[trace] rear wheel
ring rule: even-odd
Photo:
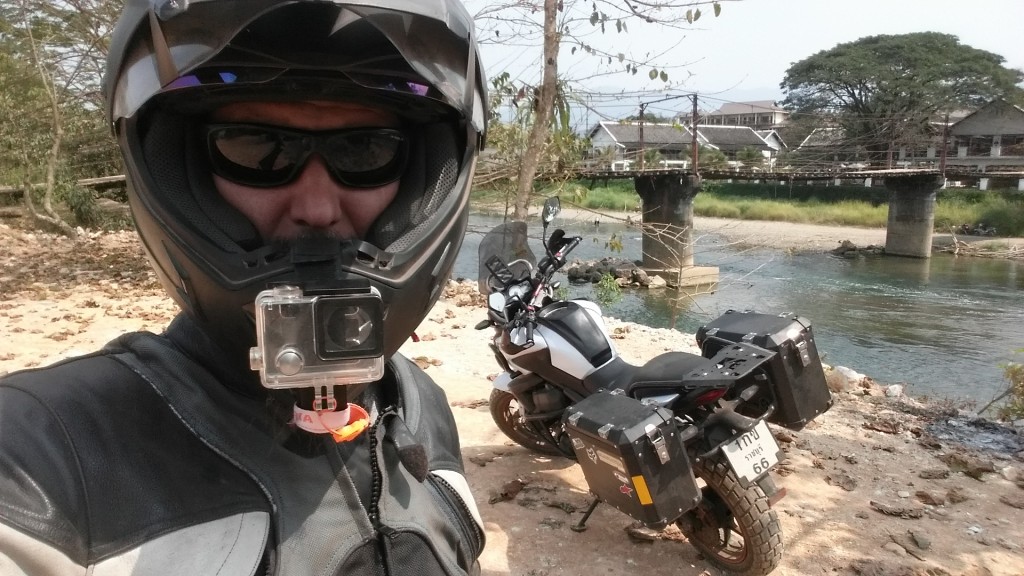
[[[717,455],[697,463],[695,471],[704,484],[702,488],[702,500],[695,509],[687,513],[677,524],[693,546],[699,550],[711,564],[729,573],[747,576],[763,576],[774,570],[781,561],[783,549],[782,533],[777,514],[772,510],[762,489],[754,482],[744,489],[724,457]]]
[[[489,407],[492,418],[503,434],[518,444],[534,452],[545,455],[562,456],[561,451],[547,441],[523,419],[521,409],[517,400],[511,393],[495,389],[491,393],[489,400]]]

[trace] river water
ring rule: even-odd
[[[690,290],[625,290],[617,302],[602,305],[606,315],[654,327],[671,327],[693,335],[698,327],[730,309],[772,313],[795,312],[811,321],[819,351],[825,363],[850,367],[883,383],[903,383],[912,396],[974,400],[984,405],[1006,386],[1000,365],[1012,360],[1024,362],[1024,353],[1013,352],[1024,347],[1024,262],[937,254],[931,258],[863,257],[849,259],[822,253],[791,253],[767,249],[742,249],[711,233],[697,240],[694,259],[697,266],[719,266],[719,284]],[[569,259],[598,259],[609,255],[637,261],[642,257],[639,230],[605,222],[596,226],[555,222],[585,239]],[[476,251],[480,239],[500,218],[474,215],[453,275],[474,280],[477,275]],[[570,296],[598,299],[592,285],[569,286]],[[613,233],[623,240],[623,252],[614,254],[604,246]],[[531,239],[534,252],[541,256],[540,227],[531,225]]]

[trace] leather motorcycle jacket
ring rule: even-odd
[[[133,333],[117,339],[95,354],[67,360],[46,368],[19,372],[0,378],[0,575],[240,575],[269,574],[334,576],[344,574],[452,576],[476,573],[485,535],[465,477],[454,419],[442,390],[411,362],[397,355],[389,361],[385,378],[366,389],[358,400],[370,413],[372,425],[357,440],[338,444],[326,435],[311,435],[273,424],[265,395],[245,396],[224,382],[230,378],[216,360],[215,349],[185,316],[179,316],[165,334]],[[411,445],[422,446],[425,463],[399,456]]]

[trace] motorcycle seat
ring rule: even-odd
[[[663,393],[690,391],[698,387],[714,387],[721,384],[716,380],[703,378],[691,383],[686,377],[695,373],[705,374],[717,372],[715,363],[701,356],[684,352],[666,352],[652,359],[642,366],[633,366],[618,356],[584,379],[584,386],[591,393],[603,388],[607,390],[621,389],[627,396],[638,398]]]

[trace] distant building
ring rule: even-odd
[[[589,132],[592,148],[589,161],[593,164],[614,169],[628,169],[637,167],[640,151],[658,150],[662,168],[686,168],[693,140],[693,133],[690,127],[674,124],[602,121]],[[763,136],[749,127],[735,126],[714,126],[698,125],[697,130],[697,141],[699,146],[721,151],[730,161],[736,161],[742,150],[752,150],[761,154],[764,166],[772,166],[775,158],[785,145],[774,131],[765,131]]]
[[[774,168],[776,159],[784,144],[774,131],[764,131],[764,135],[746,126],[726,126],[698,125],[697,132],[702,141],[706,141],[716,149],[724,153],[731,168],[768,169]],[[749,156],[753,153],[760,154],[760,160],[754,160]]]
[[[1024,109],[1001,99],[995,99],[952,125],[949,129],[951,144],[946,161],[946,166],[963,166],[983,171],[1011,167],[1019,170],[1024,164]]]
[[[935,116],[923,133],[907,141],[893,144],[891,152],[880,158],[877,152],[873,156],[858,140],[848,137],[844,129],[837,126],[825,126],[816,128],[794,149],[794,153],[789,162],[794,169],[831,169],[879,167],[904,168],[923,167],[937,168],[941,161],[943,144],[945,140],[947,161],[958,153],[952,134],[952,127],[974,112],[967,110],[956,110]]]
[[[671,124],[607,121],[601,121],[588,133],[591,143],[591,161],[603,168],[622,169],[631,169],[638,158],[640,150],[657,150],[663,161],[673,161],[672,167],[687,167],[688,163],[684,163],[692,143],[692,133],[686,127],[676,124]]]
[[[788,147],[783,139],[777,130],[771,129],[773,130],[756,130],[756,132],[776,154],[784,151],[788,149]]]
[[[794,150],[793,154],[788,160],[789,168],[800,170],[829,170],[839,168],[863,168],[868,166],[868,156],[866,151],[863,147],[849,141],[843,128],[839,127],[820,127],[814,129]]]
[[[728,103],[723,104],[719,109],[705,114],[700,120],[700,124],[716,126],[745,126],[757,130],[768,130],[777,129],[785,125],[789,117],[789,112],[770,100]],[[688,117],[680,117],[680,122],[689,122]]]

